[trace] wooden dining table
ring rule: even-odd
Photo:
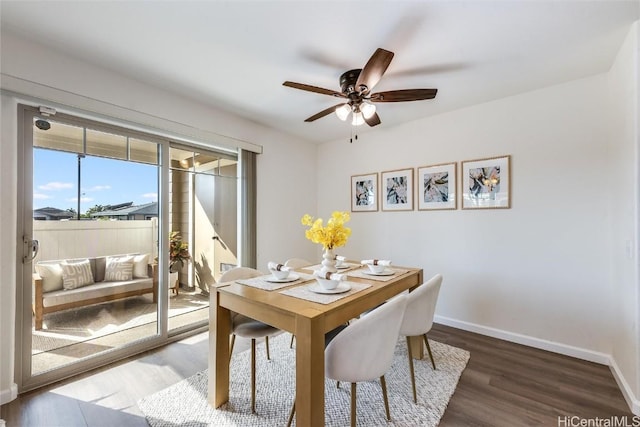
[[[325,421],[324,408],[324,334],[407,290],[411,290],[423,283],[423,269],[392,266],[395,274],[382,280],[377,277],[367,277],[362,267],[355,262],[352,269],[346,272],[348,283],[354,284],[352,290],[339,300],[329,303],[319,303],[285,294],[295,291],[297,287],[308,286],[316,281],[312,278],[305,282],[301,281],[277,290],[266,290],[235,282],[221,283],[212,288],[210,308],[208,401],[215,409],[229,401],[230,361],[230,311],[239,313],[294,334],[296,338],[296,422],[298,426],[323,426]],[[414,357],[421,359],[424,355],[421,337],[412,337],[411,345]],[[300,273],[311,274],[311,270],[299,269]],[[367,287],[354,293],[356,287]]]

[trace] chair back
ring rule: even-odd
[[[232,281],[242,279],[247,279],[264,275],[265,274],[257,270],[252,268],[246,267],[235,267],[227,271],[222,274],[219,280],[219,283]]]
[[[354,382],[366,381],[377,379],[385,373],[391,365],[407,300],[406,295],[399,295],[388,302],[366,314],[348,326],[333,339],[325,349],[325,375],[329,378],[341,381]]]
[[[400,335],[407,336],[418,336],[428,333],[432,327],[436,304],[443,278],[441,274],[436,274],[435,276],[411,292],[407,296],[408,301],[402,324],[400,328]]]
[[[313,263],[307,260],[299,258],[290,258],[285,262],[285,266],[290,267],[294,269],[296,269],[312,265]]]

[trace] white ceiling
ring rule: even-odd
[[[377,104],[382,124],[372,129],[365,125],[357,130],[361,134],[411,120],[607,71],[632,23],[640,18],[639,0],[471,1],[180,1],[0,1],[1,29],[137,79],[223,109],[254,121],[312,141],[327,141],[349,136],[351,126],[330,115],[309,124],[302,120],[338,102],[333,97],[282,87],[285,79],[339,91],[339,76],[348,69],[361,68],[378,46],[396,53],[393,62],[373,92],[409,88],[438,88],[436,100]]]

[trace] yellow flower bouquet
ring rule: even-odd
[[[319,218],[315,219],[306,213],[301,220],[302,225],[309,226],[305,233],[306,238],[315,243],[321,244],[325,250],[331,250],[345,245],[351,233],[351,229],[343,225],[350,220],[350,216],[348,212],[334,211],[331,217],[327,222],[326,226],[323,225],[323,219]]]

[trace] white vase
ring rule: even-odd
[[[323,256],[322,266],[320,270],[321,274],[326,275],[324,274],[331,273],[336,273],[337,271],[335,257],[333,249],[325,249]]]

